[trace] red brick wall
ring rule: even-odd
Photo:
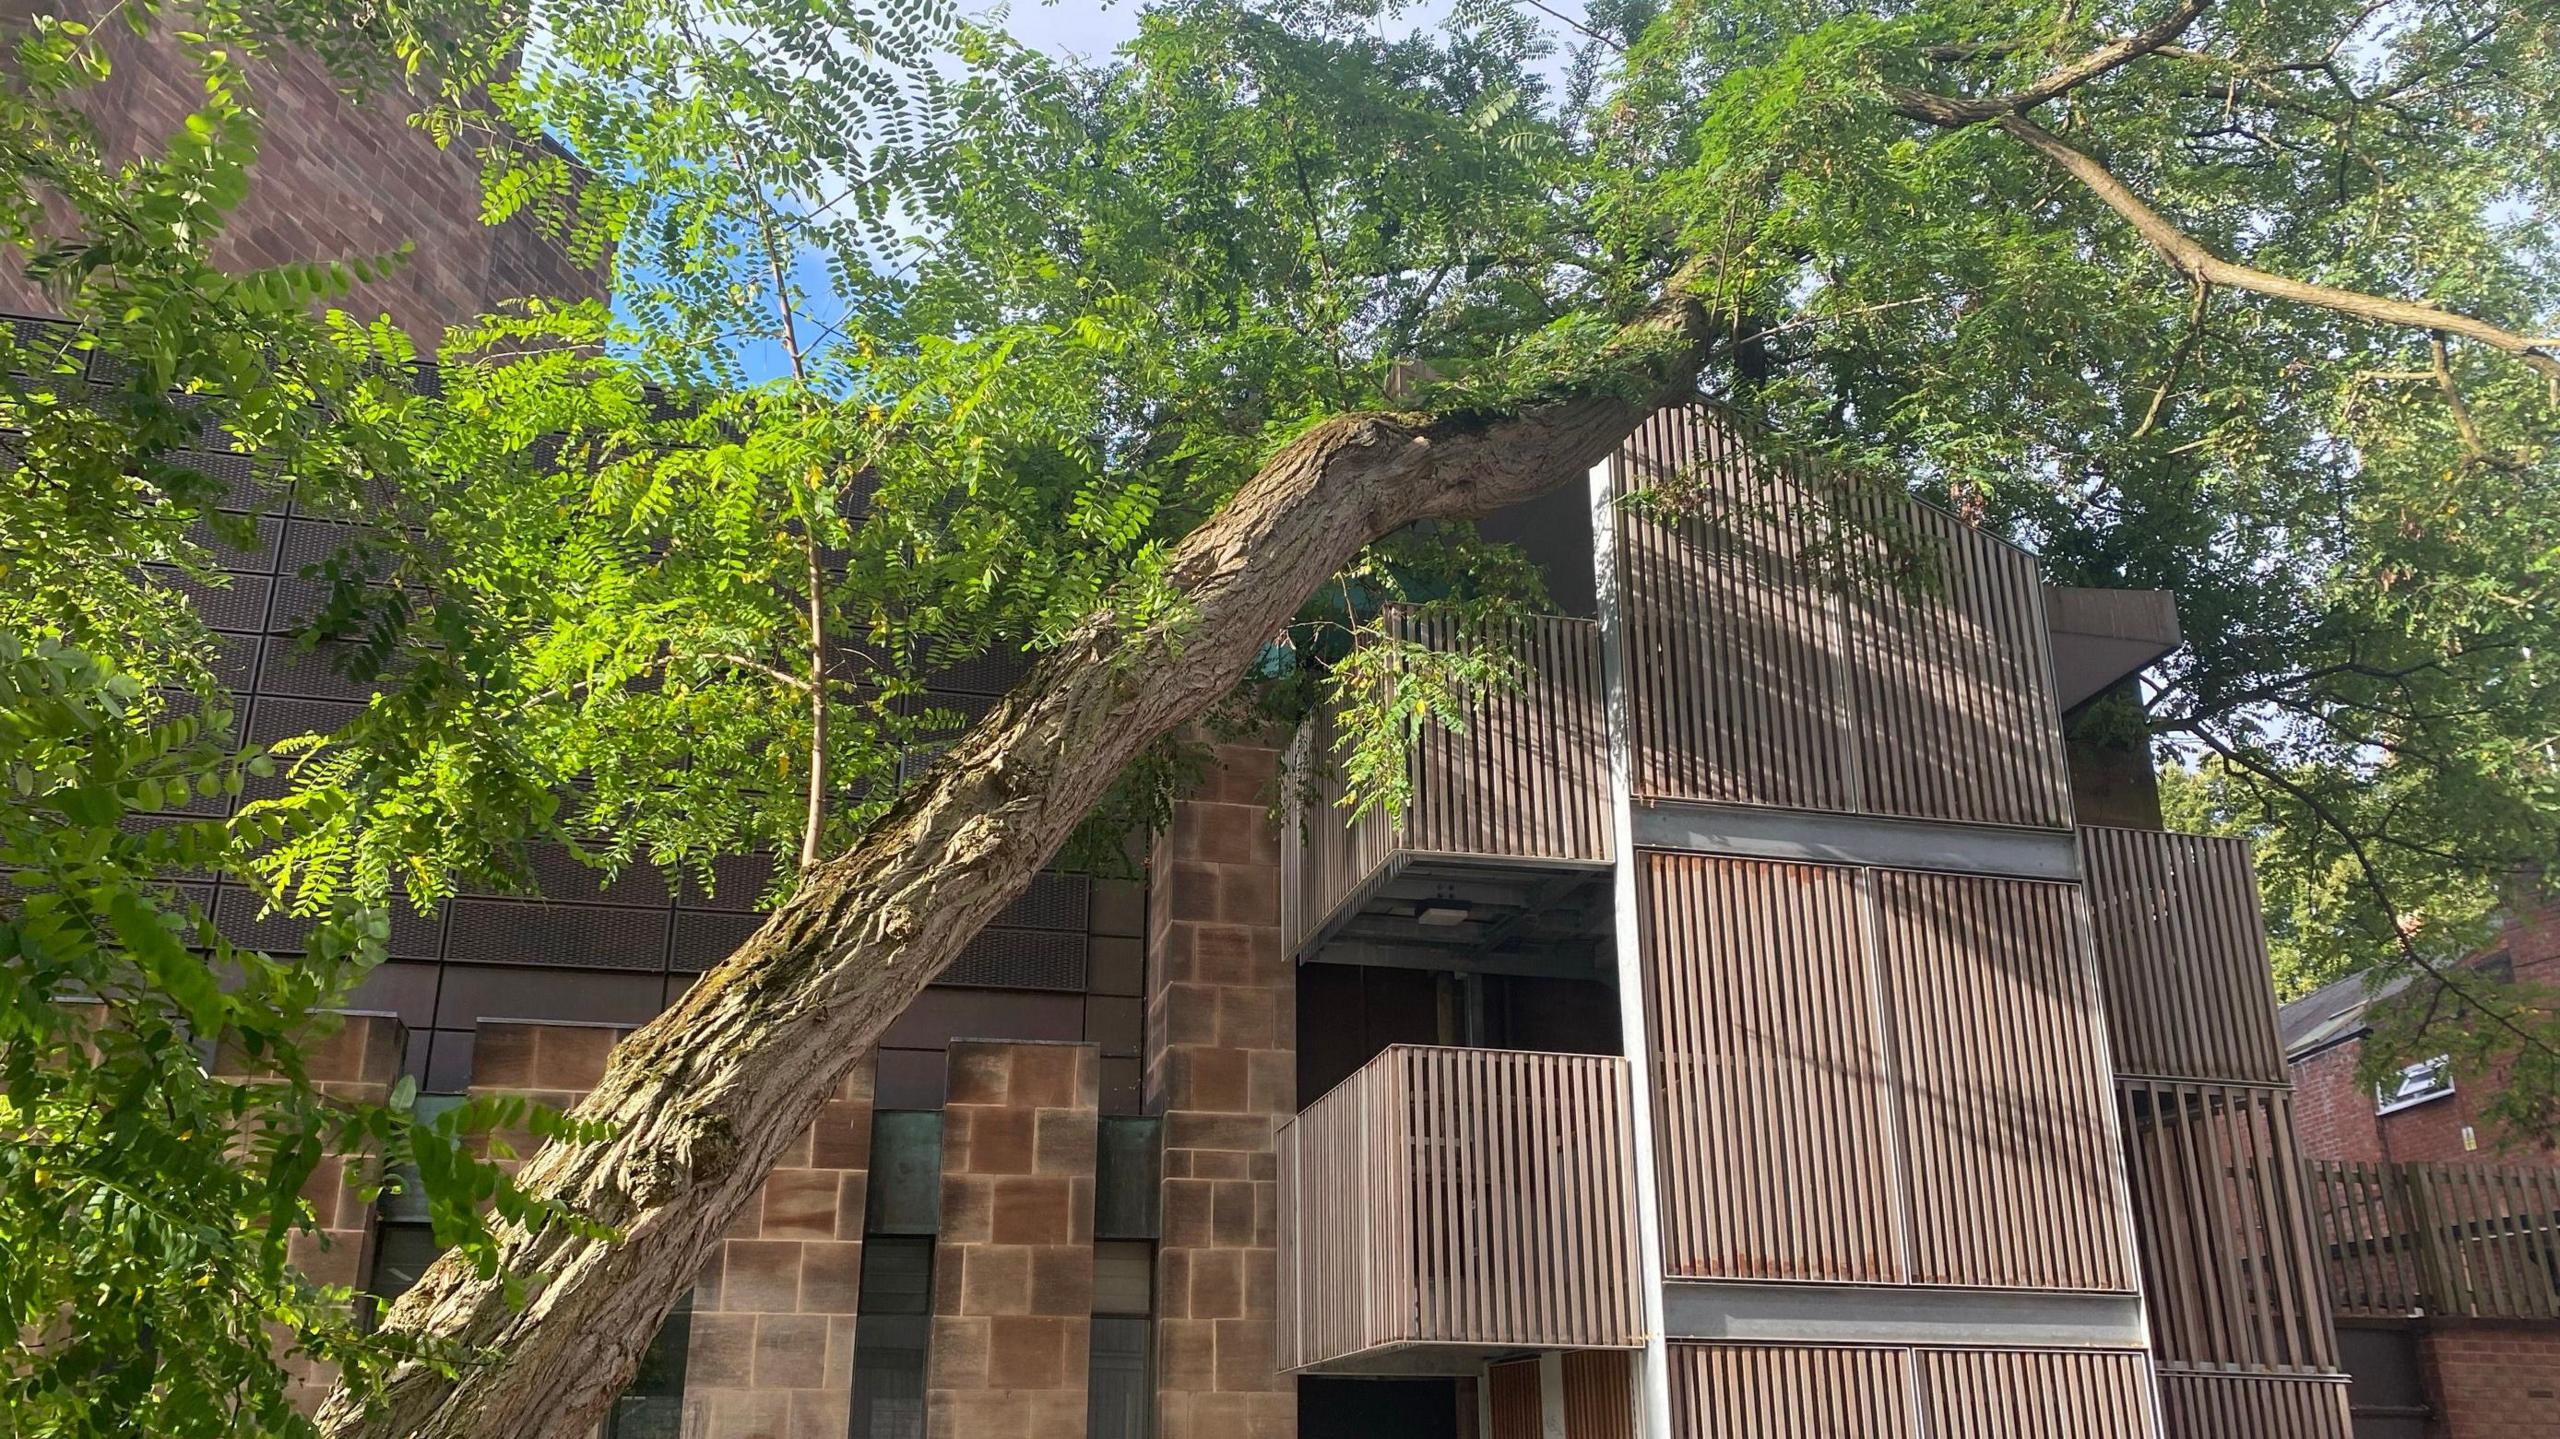
[[[1279,1121],[1295,1112],[1294,971],[1278,928],[1278,837],[1269,809],[1279,755],[1266,745],[1223,745],[1199,788],[1179,804],[1151,859],[1147,1089],[1149,1104],[1165,1116],[1157,1303],[1157,1432],[1162,1439],[1296,1439],[1296,1380],[1276,1372],[1278,1189],[1274,1136]]]
[[[2304,1058],[2292,1065],[2304,1154],[2316,1158],[2437,1162],[2549,1158],[2553,1146],[2529,1141],[2517,1146],[2502,1146],[2503,1132],[2483,1116],[2486,1102],[2499,1091],[2501,1075],[2456,1073],[2454,1095],[2378,1116],[2372,1091],[2355,1077],[2363,1044],[2353,1040]],[[2507,954],[2517,981],[2560,990],[2560,901],[2547,900],[2516,913],[2486,952]],[[2474,1143],[2463,1142],[2466,1128]]]
[[[2472,1324],[2434,1329],[2421,1341],[2421,1355],[2430,1399],[2437,1412],[2428,1432],[2437,1439],[2547,1439],[2560,1433],[2560,1326]]]
[[[265,125],[248,197],[215,250],[219,263],[243,268],[292,260],[341,260],[389,253],[408,240],[417,250],[398,272],[335,303],[362,318],[386,311],[414,338],[429,348],[445,328],[519,296],[580,297],[602,295],[602,275],[581,269],[535,228],[520,223],[494,228],[481,224],[478,164],[463,150],[439,150],[427,135],[406,125],[404,97],[389,94],[351,105],[318,63],[298,55],[252,70],[252,100]],[[87,102],[112,157],[160,148],[201,95],[201,81],[173,45],[139,42],[115,28],[111,77]],[[38,315],[55,309],[21,278],[19,257],[0,258],[0,310]],[[51,0],[0,0],[0,30],[13,32],[35,13],[61,11]]]

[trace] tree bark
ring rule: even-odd
[[[490,1356],[452,1378],[424,1365],[403,1366],[369,1415],[337,1393],[320,1420],[331,1439],[579,1439],[623,1388],[664,1316],[694,1281],[701,1259],[849,1068],[990,918],[1022,891],[1130,759],[1227,693],[1306,599],[1369,542],[1418,519],[1474,517],[1547,491],[1607,456],[1656,405],[1691,393],[1712,333],[1685,280],[1620,332],[1614,354],[1640,380],[1495,419],[1352,415],[1326,421],[1284,449],[1174,552],[1170,577],[1184,599],[1177,614],[1134,628],[1106,612],[1085,625],[964,737],[847,853],[807,868],[797,890],[743,946],[657,1019],[622,1042],[577,1115],[615,1126],[608,1142],[547,1145],[520,1174],[527,1187],[617,1230],[613,1240],[584,1239],[559,1227],[501,1231],[505,1267],[533,1283],[522,1307],[451,1254],[436,1263],[390,1312],[388,1327]]]

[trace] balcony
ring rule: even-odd
[[[1526,671],[1517,689],[1481,698],[1460,733],[1432,725],[1407,754],[1411,801],[1396,818],[1374,810],[1346,824],[1343,783],[1332,762],[1338,729],[1334,712],[1320,713],[1302,727],[1290,750],[1292,815],[1282,841],[1283,932],[1301,958],[1345,963],[1587,977],[1596,974],[1606,920],[1612,829],[1606,786],[1605,688],[1597,626],[1590,621],[1545,616],[1522,623],[1513,638]],[[1391,611],[1384,622],[1397,637],[1443,646],[1453,639],[1450,623]]]
[[[1279,1336],[1281,1367],[1294,1372],[1375,1375],[1467,1374],[1488,1359],[1524,1350],[1636,1348],[1644,1342],[1638,1273],[1628,1065],[1615,1056],[1392,1046],[1279,1130],[1281,1196]]]

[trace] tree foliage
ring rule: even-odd
[[[1607,0],[1558,37],[1532,9],[1474,0],[1436,32],[1375,4],[1163,0],[1124,52],[1096,65],[1052,60],[929,2],[856,12],[779,0],[542,0],[504,33],[483,15],[293,1],[268,14],[213,7],[205,31],[454,67],[421,123],[484,157],[489,220],[543,225],[616,274],[615,307],[530,300],[447,337],[434,385],[410,384],[391,330],[302,318],[344,279],[322,269],[224,276],[203,259],[255,140],[224,41],[191,42],[212,83],[204,116],[139,168],[105,164],[62,100],[97,64],[81,33],[39,24],[11,73],[12,237],[63,296],[71,332],[12,351],[21,453],[6,523],[13,737],[39,797],[1,836],[74,916],[43,933],[78,962],[26,975],[7,1049],[59,1113],[121,1072],[145,1098],[185,1078],[184,1046],[225,1029],[279,1038],[360,972],[385,906],[433,900],[466,875],[522,878],[525,844],[562,838],[603,866],[844,852],[968,716],[929,702],[927,680],[957,665],[1017,666],[1101,615],[1133,631],[1183,612],[1170,549],[1292,441],[1352,411],[1481,424],[1563,397],[1631,392],[1660,369],[1622,322],[1668,287],[1712,314],[1699,389],[1849,477],[1913,489],[2037,548],[2052,581],[2177,590],[2190,642],[2143,695],[2074,717],[2085,737],[2158,749],[2174,815],[2256,842],[2290,984],[2367,966],[2439,968],[2473,939],[2501,884],[2557,848],[2551,721],[2559,280],[2552,255],[2560,16],[2512,0],[2074,1]],[[383,695],[344,731],[291,746],[288,793],[162,840],[108,838],[121,813],[263,761],[227,748],[200,634],[139,564],[197,573],[211,483],[170,459],[207,425],[382,523],[332,565],[325,628]],[[1286,709],[1355,698],[1344,755],[1360,801],[1394,803],[1395,748],[1509,672],[1497,644],[1441,656],[1380,641],[1385,605],[1426,605],[1487,636],[1542,599],[1518,556],[1440,524],[1377,542],[1273,638],[1253,698]],[[160,873],[178,861],[216,869],[349,937],[291,972],[223,951]],[[2538,1000],[2475,988],[2393,1041],[2439,1053],[2441,1026],[2512,1059],[2521,1114],[2546,1103],[2560,1034]],[[1088,833],[1096,857],[1161,805],[1181,752],[1156,745]],[[74,1043],[73,991],[136,996],[148,1053]],[[129,384],[73,394],[64,356],[88,347],[130,359]],[[214,1184],[202,1196],[245,1244],[286,1213]],[[227,1281],[253,1310],[289,1282],[244,1257]],[[38,1356],[31,1372],[86,1403],[106,1383]],[[255,982],[208,994],[190,938]],[[105,1261],[49,1254],[44,1303]],[[277,1121],[301,1143],[332,1120],[294,1112],[289,1078]],[[77,1224],[30,1179],[7,1200]],[[242,1092],[205,1079],[193,1116]]]

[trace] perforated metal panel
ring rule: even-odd
[[[937,983],[949,986],[1078,991],[1086,986],[1086,940],[1084,934],[991,928],[981,932],[941,976]]]

